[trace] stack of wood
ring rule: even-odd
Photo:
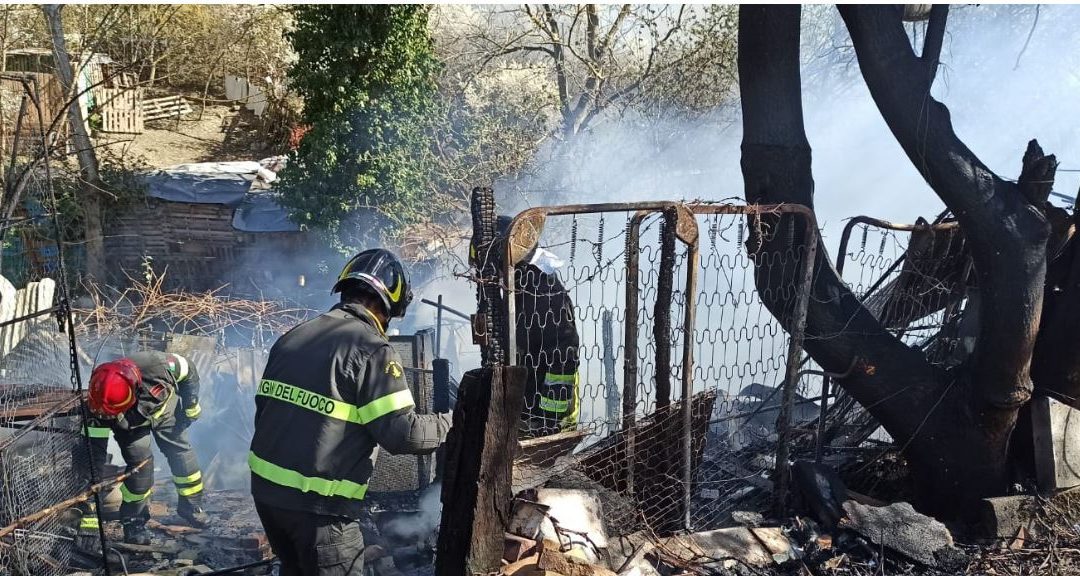
[[[177,117],[181,115],[191,113],[192,109],[189,103],[180,95],[151,99],[142,100],[143,121],[149,121]]]

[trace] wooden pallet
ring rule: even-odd
[[[102,127],[102,132],[140,134],[144,131],[144,113],[141,98],[141,91],[137,89],[123,88],[101,88],[99,92]]]
[[[144,100],[142,105],[144,120],[149,121],[175,117],[193,112],[190,105],[181,95]]]

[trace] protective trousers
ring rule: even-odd
[[[158,418],[142,425],[131,428],[109,427],[91,425],[87,431],[91,439],[92,456],[95,467],[100,471],[105,462],[109,431],[114,434],[123,459],[129,471],[146,459],[151,460],[120,485],[122,500],[120,515],[122,521],[149,519],[149,499],[154,483],[152,437],[168,461],[181,505],[186,504],[185,499],[193,503],[200,499],[203,491],[202,477],[197,457],[188,440],[186,430],[189,422],[175,396],[166,403]],[[89,529],[98,523],[96,515],[84,514],[82,528]]]
[[[365,546],[358,522],[344,517],[323,515],[284,509],[256,501],[255,506],[273,551],[281,562],[280,576],[362,576]]]
[[[541,437],[575,429],[578,421],[580,398],[578,373],[564,375],[550,372],[542,368],[535,368],[528,371],[525,388],[525,399],[519,429],[519,435],[524,438]]]

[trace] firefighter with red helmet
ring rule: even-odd
[[[340,302],[325,313],[293,328],[274,343],[256,395],[255,430],[248,458],[253,499],[270,544],[281,563],[281,576],[359,576],[363,574],[364,544],[358,521],[367,506],[364,500],[380,446],[392,454],[424,454],[433,452],[443,443],[450,426],[449,414],[418,415],[404,369],[386,334],[389,321],[403,316],[413,296],[402,263],[389,250],[377,249],[361,252],[346,264],[332,290],[340,295]]]
[[[194,365],[180,354],[146,351],[101,364],[94,369],[90,377],[88,407],[91,413],[86,433],[90,438],[92,464],[100,471],[105,463],[108,438],[113,434],[129,471],[144,460],[153,458],[151,436],[167,459],[178,495],[177,514],[193,526],[201,529],[210,525],[210,519],[202,509],[203,485],[197,458],[185,431],[200,416],[199,393],[199,377]],[[149,501],[154,482],[154,466],[152,460],[120,484],[122,499],[120,514],[126,543],[149,544],[151,535],[145,525],[149,517]],[[97,536],[99,520],[93,507],[87,507],[80,523],[80,533]]]

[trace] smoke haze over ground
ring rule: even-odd
[[[958,136],[1002,178],[1016,178],[1027,141],[1036,137],[1045,150],[1056,154],[1063,169],[1080,168],[1080,7],[1064,5],[1040,6],[955,6],[950,16],[940,71],[932,93],[949,107]],[[813,150],[816,210],[832,255],[845,219],[864,213],[896,222],[912,222],[918,216],[933,218],[944,207],[915,170],[887,128],[860,76],[848,36],[833,6],[804,6],[803,47],[804,114],[807,134]],[[563,159],[543,167],[540,173],[500,183],[500,207],[517,209],[550,203],[652,200],[717,200],[742,197],[743,187],[739,164],[741,131],[736,103],[703,119],[658,121],[629,117],[600,121]],[[1059,172],[1056,191],[1073,196],[1080,185],[1080,173]],[[920,45],[925,23],[908,24]],[[1038,9],[1038,23],[1024,49]]]

